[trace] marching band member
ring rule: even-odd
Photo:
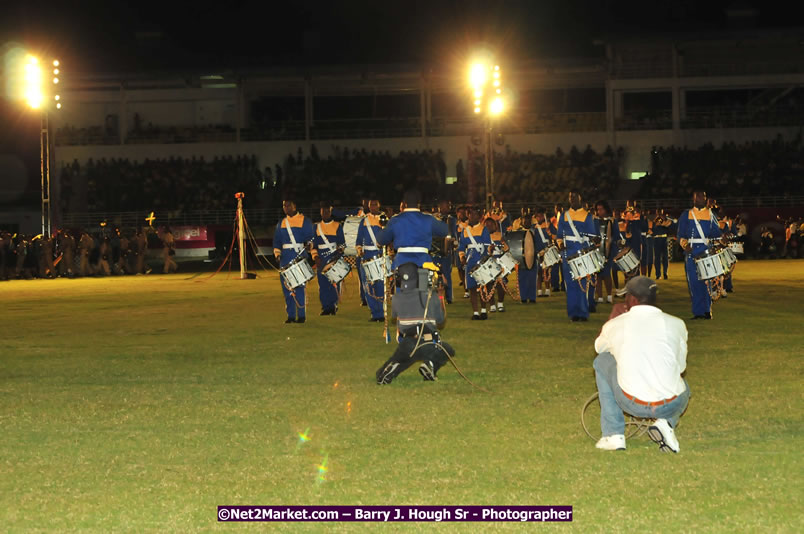
[[[504,235],[511,229],[511,221],[508,215],[503,208],[502,201],[498,200],[494,200],[492,203],[492,210],[485,214],[484,218],[491,218],[497,222],[500,228],[500,232]]]
[[[517,231],[523,229],[524,219],[526,216],[530,216],[530,209],[526,207],[522,207],[520,211],[520,217],[513,220],[511,227],[511,231]]]
[[[605,261],[604,267],[598,274],[598,278],[599,282],[596,287],[597,303],[604,303],[603,294],[604,287],[606,294],[606,302],[613,303],[612,284],[612,274],[614,267],[614,259],[619,251],[619,243],[620,237],[618,225],[611,216],[611,210],[607,201],[603,200],[599,200],[595,205],[596,214],[599,221],[599,234],[601,239]]]
[[[451,215],[451,206],[450,202],[446,200],[439,201],[438,210],[433,216],[446,224],[449,232],[445,243],[447,248],[443,253],[445,255],[434,255],[434,263],[438,265],[445,282],[445,298],[447,303],[451,304],[453,299],[452,276],[452,268],[453,264],[452,259],[452,249],[457,230],[456,218]]]
[[[634,200],[629,200],[625,211],[622,216],[626,223],[626,232],[625,230],[626,245],[630,247],[635,254],[637,258],[640,258],[640,270],[646,269],[642,254],[642,234],[647,231],[647,227],[644,223],[641,213]]]
[[[496,259],[501,257],[508,250],[508,246],[504,239],[498,222],[491,218],[486,218],[484,224],[488,231],[493,246],[491,252],[492,256]],[[491,290],[496,287],[496,291],[492,292],[491,297],[490,312],[505,311],[504,306],[505,288],[503,284],[508,282],[507,276],[502,278],[503,283],[496,283],[496,280],[489,283],[487,287]]]
[[[669,263],[667,241],[669,234],[674,231],[675,223],[673,219],[666,215],[664,209],[658,209],[656,217],[653,222],[654,256],[654,263],[656,279],[658,280],[663,272],[663,279],[668,279],[668,267]]]
[[[381,250],[377,238],[382,231],[380,205],[378,200],[370,200],[368,204],[368,212],[358,228],[356,246],[358,256],[364,261],[371,260],[381,255]],[[365,272],[363,275],[364,291],[370,312],[370,322],[384,322],[383,302],[385,281],[378,281],[371,283],[366,282]],[[363,268],[361,263],[359,269]]]
[[[654,248],[653,239],[653,222],[654,216],[650,210],[645,210],[643,214],[643,226],[647,229],[642,235],[641,245],[642,245],[641,269],[642,275],[646,275],[650,279],[654,262],[653,255]]]
[[[536,221],[531,231],[532,231],[536,256],[535,262],[538,266],[538,270],[536,283],[537,297],[549,297],[551,293],[551,288],[549,279],[545,279],[545,275],[551,272],[552,268],[545,273],[545,270],[540,267],[540,259],[547,248],[551,246],[555,234],[550,224],[546,219],[546,214],[544,208],[537,208],[535,212]],[[541,288],[544,284],[544,289]]]
[[[467,210],[465,206],[459,206],[456,211],[456,231],[454,236],[457,244],[463,234],[465,229],[468,225],[468,221]],[[460,283],[464,288],[464,298],[469,298],[469,292],[466,287],[465,272],[463,268],[458,268],[458,272]],[[460,259],[456,246],[455,248],[454,256],[456,265],[460,266]]]
[[[429,251],[433,237],[446,237],[448,230],[446,223],[439,221],[430,215],[422,213],[419,207],[421,197],[419,192],[415,190],[410,190],[405,193],[401,204],[402,212],[391,218],[379,237],[378,240],[381,245],[386,245],[392,243],[396,251],[393,263],[393,269],[397,269],[401,265],[412,263],[422,268],[425,263],[433,263]]]
[[[589,302],[588,295],[582,289],[580,284],[572,278],[567,259],[590,245],[590,237],[597,237],[592,214],[583,209],[581,195],[574,191],[569,194],[570,208],[563,212],[558,222],[557,237],[557,242],[562,251],[563,260],[562,267],[567,295],[567,313],[573,322],[588,320],[589,312]]]
[[[465,272],[466,287],[470,292],[470,297],[473,310],[472,320],[487,320],[487,314],[485,302],[479,310],[478,284],[470,274],[471,269],[476,266],[492,244],[490,234],[480,218],[481,212],[479,207],[473,206],[469,208],[468,224],[463,233],[458,247],[461,263]]]
[[[733,222],[725,213],[718,223],[722,236],[732,240],[734,235],[733,228]],[[724,276],[723,285],[723,290],[721,293],[721,298],[726,298],[728,293],[733,293],[733,282],[732,273],[730,272]],[[717,216],[716,211],[715,214]]]
[[[695,256],[707,251],[712,240],[720,237],[721,233],[716,220],[707,206],[706,193],[702,191],[694,191],[693,196],[693,208],[683,211],[679,217],[678,230],[679,245],[686,251],[685,264],[686,276],[692,304],[693,319],[711,319],[711,296],[706,282],[698,279],[695,263]]]
[[[279,262],[280,268],[284,268],[305,252],[305,244],[312,240],[315,234],[310,220],[302,214],[297,212],[296,205],[293,200],[288,199],[283,202],[283,210],[286,216],[277,224],[273,239],[274,255]],[[291,290],[286,287],[283,279],[280,274],[280,281],[286,304],[286,310],[288,317],[284,324],[295,323],[304,323],[306,319],[305,304],[305,284]]]
[[[566,281],[563,277],[563,271],[560,263],[553,266],[551,270],[551,284],[553,292],[561,291],[565,291],[566,285]],[[554,214],[550,219],[550,231],[553,236],[557,235],[558,222],[564,209],[560,204],[555,204],[553,210]]]
[[[320,316],[336,315],[338,305],[340,289],[340,283],[335,287],[322,272],[331,259],[335,259],[345,246],[345,239],[341,224],[333,219],[331,203],[322,201],[320,205],[321,221],[315,225],[312,252],[312,258],[316,266],[317,277],[319,288],[319,297],[322,309]]]
[[[517,269],[517,278],[518,282],[520,299],[522,303],[535,303],[537,295],[537,284],[539,269],[539,265],[538,258],[534,258],[534,264],[532,268],[528,269],[525,263],[520,263]],[[532,216],[529,209],[520,219],[517,219],[518,229],[524,230],[533,234]]]

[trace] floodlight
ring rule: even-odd
[[[59,82],[59,78],[58,77],[54,77],[53,79],[53,83],[56,84],[60,83]]]
[[[56,106],[57,109],[61,109],[62,106],[60,102],[58,102],[57,101]]]
[[[60,69],[56,68],[52,70],[54,75],[58,75],[60,71],[58,70]]]
[[[495,79],[493,83],[494,87],[499,87],[500,83],[500,81]]]
[[[58,67],[60,64],[59,60],[55,60],[54,59],[53,64],[54,67]]]
[[[475,96],[476,98],[480,98],[483,96],[483,92],[482,89],[477,89],[475,92]]]
[[[499,79],[500,75],[499,71],[495,71],[493,74],[493,76],[495,79]]]
[[[479,114],[481,110],[480,107],[475,107],[474,109],[474,113]]]
[[[486,82],[488,68],[484,64],[473,64],[470,70],[470,74],[469,76],[471,85],[476,88],[483,86]]]
[[[499,71],[500,69],[499,65],[495,65],[494,68],[495,71]]]
[[[60,94],[59,96],[58,94],[54,96],[54,99],[57,101],[61,100],[60,99]]]
[[[496,94],[501,94],[501,89],[499,88],[496,89]]]
[[[37,109],[41,106],[43,98],[41,85],[42,77],[42,71],[37,58],[29,55],[24,66],[24,86],[23,95],[28,105],[33,109]]]
[[[502,113],[504,109],[504,103],[502,97],[497,97],[490,103],[490,113],[494,115],[498,115]]]

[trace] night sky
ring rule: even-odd
[[[281,65],[311,65],[402,62],[436,64],[450,61],[454,55],[481,41],[503,49],[506,57],[570,57],[602,55],[603,49],[592,42],[616,36],[727,29],[730,25],[724,9],[730,6],[749,6],[758,9],[754,27],[767,28],[796,25],[789,2],[745,0],[714,0],[649,1],[613,0],[586,1],[490,0],[328,1],[295,0],[286,2],[246,0],[214,3],[89,1],[73,3],[34,0],[7,7],[0,17],[0,36],[4,42],[14,40],[41,47],[62,58],[74,71],[111,72],[142,70],[255,67]]]

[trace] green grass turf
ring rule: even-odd
[[[172,531],[267,529],[275,531],[431,531],[434,524],[218,524],[217,504],[513,505],[574,505],[574,524],[537,527],[591,531],[800,532],[802,528],[802,313],[804,261],[743,261],[737,266],[734,294],[714,305],[715,320],[689,322],[688,375],[693,399],[678,431],[680,455],[662,454],[646,436],[629,440],[627,452],[601,452],[582,431],[579,414],[582,403],[594,390],[593,341],[610,308],[605,303],[587,324],[568,322],[563,293],[527,306],[508,301],[508,311],[483,323],[469,321],[470,307],[458,292],[444,337],[455,346],[463,372],[492,393],[475,391],[450,367],[442,369],[438,383],[424,383],[413,367],[386,388],[374,384],[374,372],[394,348],[383,344],[380,327],[358,306],[355,281],[350,279],[338,317],[320,317],[315,285],[307,325],[284,325],[283,301],[275,272],[250,281],[187,275],[0,282],[0,528],[10,530]],[[684,319],[691,316],[681,263],[671,264],[671,280],[660,282],[661,306]],[[449,523],[442,532],[488,532],[529,528],[511,523]],[[326,481],[318,482],[316,465],[327,457]],[[298,433],[309,429],[310,442],[299,444]]]

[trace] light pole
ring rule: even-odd
[[[506,108],[502,94],[501,72],[499,65],[488,63],[475,63],[470,66],[469,79],[474,101],[474,113],[481,117],[483,126],[485,158],[485,200],[486,210],[490,213],[494,197],[494,157],[493,138],[494,118],[502,114]]]
[[[49,109],[54,108],[59,111],[62,107],[61,98],[57,90],[61,73],[59,60],[52,60],[52,78],[50,82],[44,80],[50,76],[44,73],[51,67],[43,67],[37,57],[18,48],[14,48],[6,54],[6,64],[8,71],[9,93],[12,99],[23,101],[27,107],[40,113],[39,137],[40,151],[41,209],[41,230],[43,235],[52,236],[51,216],[50,147],[51,142]]]

